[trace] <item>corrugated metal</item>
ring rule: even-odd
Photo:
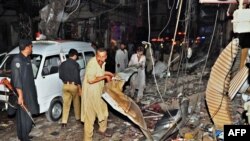
[[[238,44],[238,39],[234,39],[233,41],[229,43],[225,49],[222,52],[216,61],[211,71],[209,80],[207,85],[206,94],[206,101],[210,115],[217,129],[223,129],[224,124],[232,124],[231,112],[232,110],[231,102],[228,96],[226,95],[228,91],[230,83],[231,71],[232,66],[239,49]]]
[[[108,82],[105,86],[104,93],[102,96],[109,105],[122,114],[126,116],[133,122],[139,126],[141,130],[149,141],[153,140],[153,138],[151,134],[143,117],[143,115],[141,111],[139,106],[129,97],[122,92],[123,84],[124,86],[125,81],[129,80],[130,76],[138,70],[134,68],[128,68],[124,70],[124,71],[117,74],[119,76],[116,76],[117,80],[115,79],[114,79],[110,82]]]
[[[232,100],[242,86],[245,82],[247,80],[248,74],[248,69],[245,65],[235,76],[232,80],[231,80],[229,89],[228,94],[231,100]]]

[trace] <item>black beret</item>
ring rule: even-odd
[[[28,39],[20,39],[19,42],[19,48],[20,50],[24,50],[26,46],[32,45],[32,41]]]
[[[72,57],[72,56],[77,55],[78,57],[78,53],[76,49],[70,49],[69,52],[69,56]]]

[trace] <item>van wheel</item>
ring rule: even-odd
[[[45,114],[47,119],[50,121],[54,122],[59,120],[61,118],[62,114],[62,101],[58,98],[53,100],[52,101],[48,110]]]

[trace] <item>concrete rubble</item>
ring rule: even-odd
[[[144,96],[141,102],[137,104],[142,112],[145,123],[151,135],[153,136],[154,140],[184,140],[182,139],[191,140],[199,140],[203,137],[203,140],[211,141],[215,138],[212,129],[207,128],[212,124],[206,111],[204,100],[204,93],[207,81],[206,76],[200,84],[200,69],[185,77],[179,76],[178,81],[175,74],[171,75],[166,81],[165,77],[161,78],[156,77],[161,93],[163,93],[166,85],[166,93],[162,95],[164,102],[161,99],[158,93],[152,77],[147,77],[147,86],[144,92]],[[75,141],[81,141],[83,137],[83,123],[75,121],[73,113],[70,113],[70,117],[68,123],[67,129],[61,129],[60,122],[48,122],[44,114],[34,117],[37,127],[34,127],[30,135],[33,136],[33,141],[49,141],[53,140],[68,141],[68,140]],[[108,127],[113,133],[112,138],[105,137],[105,138],[97,133],[97,124],[95,125],[94,140],[99,141],[130,141],[145,140],[145,135],[136,124],[127,117],[115,110],[110,106],[109,108],[110,114],[108,122]],[[0,115],[1,122],[0,123],[0,141],[17,141],[15,122],[15,118],[7,117],[6,111],[2,111]],[[188,99],[188,106],[185,107],[186,113],[186,117],[182,117],[183,115],[177,113],[180,109],[180,99]],[[157,132],[170,127],[172,127],[171,135],[168,132],[163,133]],[[124,94],[129,97],[129,86],[125,85]],[[169,115],[168,111],[170,112],[175,110],[178,111],[174,114]],[[172,120],[174,116],[178,116],[178,121]],[[201,103],[197,103],[197,99],[201,97]],[[165,121],[164,125],[160,125],[161,121]],[[198,109],[200,106],[200,112]],[[166,134],[169,134],[167,137]]]

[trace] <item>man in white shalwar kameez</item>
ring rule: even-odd
[[[154,56],[153,58],[154,54],[152,49],[149,45],[149,47],[147,47],[146,52],[146,70],[147,74],[151,74],[151,73],[153,69],[153,63],[155,60]],[[152,57],[151,55],[152,52]]]
[[[128,52],[127,52],[125,43],[121,43],[120,46],[120,50],[119,48],[116,52],[115,60],[116,64],[116,73],[123,71],[126,67],[127,69],[128,61]]]
[[[136,66],[138,69],[138,73],[132,76],[130,82],[131,88],[130,92],[132,97],[134,96],[135,90],[136,89],[138,89],[138,93],[137,95],[136,102],[138,102],[142,99],[143,95],[143,92],[145,88],[146,82],[145,83],[146,79],[145,70],[146,57],[143,55],[144,49],[142,46],[139,46],[137,49],[137,53],[136,53],[132,55],[128,66]]]

